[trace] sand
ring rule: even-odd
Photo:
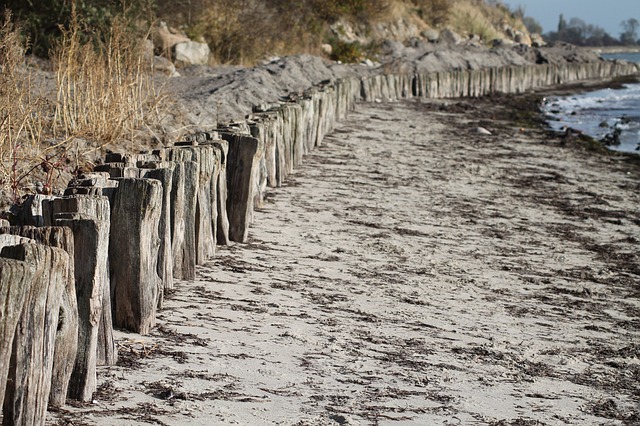
[[[49,424],[133,425],[142,424],[190,425],[233,424],[253,425],[484,424],[498,425],[633,424],[640,423],[640,166],[624,159],[598,156],[577,148],[572,140],[549,139],[544,132],[502,121],[507,112],[500,97],[482,100],[420,101],[361,105],[304,162],[284,187],[270,191],[266,205],[256,212],[249,243],[219,248],[216,257],[198,269],[198,280],[180,283],[159,314],[159,327],[146,337],[118,332],[119,366],[99,369],[100,388],[92,404],[69,406],[50,414]],[[478,125],[488,129],[492,135],[477,134]]]

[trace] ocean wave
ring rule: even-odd
[[[605,89],[566,97],[550,98],[544,104],[543,109],[549,120],[548,124],[552,129],[560,131],[568,127],[573,128],[598,139],[603,139],[617,131],[620,144],[610,148],[617,150],[633,152],[637,151],[640,140],[640,84],[629,84],[620,89]]]

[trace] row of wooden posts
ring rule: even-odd
[[[359,101],[386,100],[414,97],[477,96],[495,91],[517,92],[544,85],[565,83],[582,79],[637,74],[637,67],[606,62],[590,64],[569,64],[564,67],[538,66],[410,75],[385,75],[363,78],[347,78],[310,89],[307,93],[273,104],[257,106],[248,118],[210,132],[195,135],[171,147],[142,154],[109,154],[94,171],[71,181],[63,196],[29,195],[18,218],[0,229],[0,401],[4,401],[2,416],[4,425],[44,425],[48,405],[61,406],[68,398],[90,401],[96,389],[96,366],[115,364],[117,357],[113,326],[145,335],[154,325],[157,309],[162,307],[164,295],[173,290],[179,281],[196,279],[196,267],[214,256],[217,245],[246,241],[254,209],[262,204],[267,187],[279,187],[310,150],[322,143],[322,139]]]

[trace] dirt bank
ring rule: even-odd
[[[161,326],[148,337],[119,333],[120,366],[100,370],[100,390],[91,405],[66,408],[50,415],[50,424],[503,424],[637,424],[640,420],[640,301],[640,262],[637,249],[640,238],[640,169],[624,159],[596,156],[576,147],[576,140],[549,140],[542,130],[521,129],[504,118],[514,119],[512,96],[479,100],[410,102],[362,105],[311,155],[286,186],[271,192],[266,207],[256,213],[249,244],[220,249],[215,259],[199,269],[197,281],[181,283],[159,317]],[[477,126],[488,128],[492,135],[477,134]]]

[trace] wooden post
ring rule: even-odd
[[[78,311],[78,350],[74,367],[71,377],[68,396],[73,399],[85,401],[90,401],[96,389],[96,372],[98,339],[101,320],[105,315],[110,317],[110,312],[103,313],[103,300],[105,293],[105,286],[109,286],[108,275],[108,265],[109,223],[90,216],[84,216],[78,213],[59,213],[56,217],[56,225],[67,226],[72,230],[74,238],[74,251],[75,283]]]
[[[254,194],[256,186],[255,180],[257,176],[255,169],[259,152],[259,141],[255,138],[238,134],[222,133],[222,137],[229,143],[229,152],[227,160],[227,176],[228,190],[227,209],[229,216],[229,240],[240,242],[246,242],[248,235],[249,226],[252,220]]]
[[[173,289],[173,261],[171,247],[171,196],[173,173],[173,166],[169,163],[155,163],[158,168],[148,169],[141,169],[140,178],[156,179],[161,182],[162,188],[162,203],[158,229],[159,229],[160,244],[158,252],[158,274],[161,280],[158,292],[157,307],[161,308],[163,304],[165,289]]]
[[[36,195],[29,195],[25,200],[22,207],[22,214],[19,220],[19,224],[24,225],[40,226],[51,225],[51,219],[46,216],[46,211],[43,207],[43,203],[57,197],[50,195],[34,194]]]
[[[119,180],[119,186],[115,198],[111,216],[111,234],[109,251],[111,274],[111,284],[114,291],[114,325],[141,334],[146,334],[155,324],[155,317],[157,306],[158,291],[161,283],[157,268],[160,240],[158,230],[162,204],[162,186],[159,181],[151,179],[124,178]]]
[[[22,314],[24,304],[33,282],[33,277],[35,273],[35,266],[25,262],[12,259],[0,258],[0,401],[4,401],[5,392],[10,366],[10,361],[16,327]]]
[[[195,237],[196,259],[196,264],[202,264],[215,254],[215,236],[213,232],[212,219],[214,217],[212,201],[211,186],[211,181],[216,173],[216,165],[217,161],[214,148],[208,145],[200,145],[194,146],[182,145],[167,150],[168,157],[173,161],[181,162],[184,161],[193,161],[197,163],[199,172],[197,182],[196,204],[194,214],[194,225]]]
[[[70,261],[61,302],[58,325],[56,335],[51,388],[49,406],[61,406],[65,404],[70,379],[73,369],[77,352],[78,332],[78,313],[74,274],[74,262]],[[23,227],[0,228],[0,234],[5,232],[27,238],[40,244],[63,249],[73,259],[74,253],[73,234],[68,227],[36,227],[26,226]]]
[[[230,241],[229,238],[229,222],[227,210],[228,187],[227,184],[227,160],[229,148],[228,142],[223,140],[217,140],[210,143],[217,151],[220,162],[220,166],[217,184],[217,229],[216,234],[217,244],[224,245],[228,245]]]
[[[195,222],[195,215],[198,187],[199,167],[197,162],[191,161],[180,161],[170,160],[175,162],[171,194],[172,205],[171,216],[171,230],[173,266],[173,276],[178,279],[191,280],[195,279],[196,253]]]
[[[64,250],[37,244],[23,244],[3,248],[1,256],[23,261],[33,264],[35,271],[15,333],[3,409],[3,424],[44,425],[51,384],[55,347],[55,341],[62,296],[68,277],[70,257]]]
[[[68,220],[79,219],[95,219],[97,224],[105,229],[101,230],[101,235],[108,239],[110,231],[110,207],[108,198],[104,196],[88,195],[75,195],[59,198],[53,201],[51,209],[56,223],[59,218],[64,217]],[[117,361],[117,351],[113,337],[112,312],[112,295],[108,279],[103,285],[101,317],[98,324],[97,356],[96,361],[97,365],[115,365]],[[108,259],[106,255],[101,261],[107,263],[100,268],[108,268]],[[114,182],[104,184],[114,188]]]

